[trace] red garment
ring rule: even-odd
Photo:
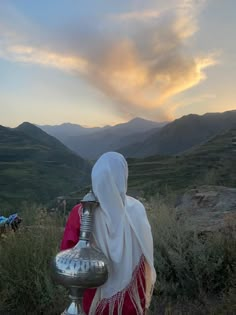
[[[79,239],[80,230],[82,205],[78,204],[71,211],[66,224],[63,237],[61,244],[60,249],[63,250],[71,248],[76,245]],[[136,310],[132,302],[128,293],[125,293],[124,303],[123,306],[122,315],[139,315]],[[86,314],[89,314],[89,310],[93,299],[97,289],[88,289],[84,291],[83,300],[83,307]],[[143,315],[145,312],[145,297],[143,292],[142,287],[145,287],[145,280],[143,272],[141,275],[141,281],[142,282],[138,281],[138,290],[143,310]],[[96,312],[96,315],[109,315],[109,307],[107,306],[102,313],[103,314]],[[117,315],[117,305],[115,307],[113,315]],[[140,266],[140,270],[144,268],[144,260]]]

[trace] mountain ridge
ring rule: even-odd
[[[151,135],[143,142],[139,142],[133,143],[130,147],[126,146],[119,148],[119,152],[123,154],[127,157],[138,157],[142,158],[158,154],[167,155],[178,154],[183,152],[210,139],[219,133],[235,126],[236,128],[236,110],[219,113],[207,113],[203,115],[192,114],[186,115],[164,126],[159,130]]]

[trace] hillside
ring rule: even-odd
[[[87,183],[89,179],[90,165],[81,158],[72,152],[57,140],[40,129],[29,123],[24,123],[17,128],[13,129],[0,126],[0,201],[12,205],[17,205],[23,200],[28,201],[45,202],[57,196],[77,189]]]
[[[216,135],[229,129],[236,127],[236,110],[222,113],[209,113],[201,116],[193,114],[181,117],[181,118],[174,121],[165,126],[148,137],[144,141],[138,138],[138,141],[129,146],[120,147],[118,151],[128,157],[146,157],[159,154],[164,155],[169,155],[181,153],[195,146],[205,142]]]
[[[137,192],[141,191],[147,195],[152,195],[165,190],[170,189],[176,191],[180,191],[190,186],[201,184],[212,184],[232,187],[236,187],[236,127],[222,134],[217,135],[206,143],[189,151],[184,154],[171,157],[169,156],[155,156],[143,159],[128,159],[129,167],[129,183],[130,191]]]

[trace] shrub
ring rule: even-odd
[[[44,224],[40,226],[35,220],[32,228],[25,228],[21,227],[16,233],[9,233],[5,239],[1,241],[0,246],[0,312],[7,312],[11,311],[14,314],[58,314],[63,310],[66,294],[64,289],[55,285],[51,279],[50,262],[52,258],[58,251],[62,232],[52,219],[46,216],[44,219]],[[38,214],[43,212],[35,208]]]
[[[148,210],[154,238],[154,252],[155,266],[157,273],[157,280],[155,288],[156,297],[153,300],[153,309],[158,299],[168,301],[177,301],[184,300],[205,302],[206,297],[210,298],[223,296],[227,299],[227,294],[233,287],[233,282],[235,281],[236,261],[236,244],[235,229],[225,227],[224,231],[213,233],[209,235],[200,235],[195,231],[190,231],[188,227],[188,221],[187,214],[179,219],[173,206],[163,201],[159,196],[152,200]]]

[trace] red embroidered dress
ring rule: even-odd
[[[103,299],[98,306],[96,310],[96,315],[109,315],[109,307],[111,300],[113,303],[113,315],[118,315],[118,308],[120,308],[120,303],[121,295],[123,300],[122,305],[122,315],[141,315],[145,313],[145,260],[144,256],[141,256],[139,264],[133,273],[132,279],[129,285],[121,292],[117,292],[115,295],[108,299]],[[61,244],[61,250],[69,249],[76,245],[79,239],[80,229],[80,222],[82,206],[81,204],[77,204],[72,210],[67,221],[63,237]],[[89,314],[89,310],[97,289],[88,289],[84,291],[83,302],[83,307],[86,314]],[[129,293],[129,289],[135,281],[138,289],[138,294],[140,299],[142,310],[137,311],[137,307],[135,307],[135,303],[132,301]]]

